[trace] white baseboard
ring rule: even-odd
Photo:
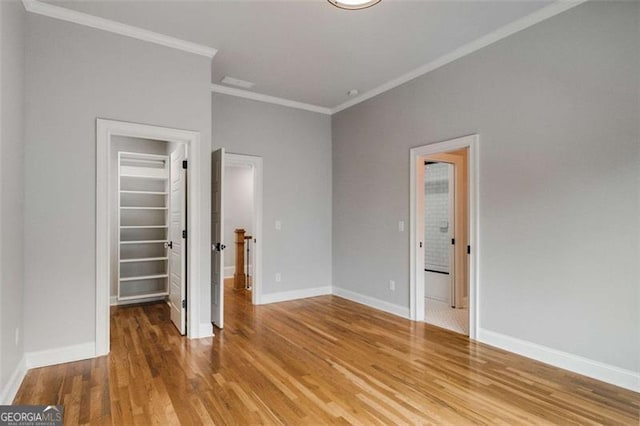
[[[234,278],[235,272],[235,266],[228,266],[224,267],[224,278]],[[253,272],[253,267],[251,267],[249,273],[252,274]]]
[[[333,294],[332,293],[332,289],[331,286],[319,287],[297,290],[274,293],[266,294],[261,295],[259,304],[268,304],[294,300]]]
[[[224,269],[224,278],[232,278],[234,277],[235,269],[235,265],[233,266],[225,266]]]
[[[122,306],[126,305],[144,303],[149,302],[160,301],[166,299],[166,296],[153,297],[141,299],[129,300],[118,301],[117,296],[110,296],[110,306]]]
[[[0,405],[11,405],[26,374],[27,370],[26,358],[23,355],[23,357],[16,367],[14,371],[8,381],[4,387],[1,391],[0,396]]]
[[[408,319],[410,318],[410,312],[408,307],[406,307],[394,304],[348,290],[336,287],[333,287],[333,294],[340,297],[389,313]]]
[[[208,322],[206,323],[201,323],[199,326],[198,338],[203,338],[210,337],[214,336],[212,323]]]
[[[26,367],[29,369],[71,362],[93,358],[95,357],[95,341],[81,344],[58,348],[45,350],[41,351],[29,352],[25,354],[26,362]]]
[[[478,341],[511,352],[554,366],[637,392],[640,392],[640,373],[628,370],[565,352],[484,329],[478,329]]]

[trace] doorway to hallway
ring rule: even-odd
[[[253,304],[260,304],[261,296],[262,236],[262,158],[254,156],[225,153],[224,148],[212,152],[212,184],[211,239],[212,243],[211,262],[211,307],[212,323],[221,330],[224,326],[225,310],[225,283],[236,292],[240,292]]]

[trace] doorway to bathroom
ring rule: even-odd
[[[477,135],[472,135],[410,149],[411,168],[410,173],[410,308],[411,319],[424,322],[475,338],[478,325],[477,316],[478,296],[477,281],[477,179]]]
[[[468,149],[463,149],[425,157],[424,164],[424,271],[425,293],[425,322],[460,333],[468,335],[469,331],[468,308],[468,263],[466,257],[466,248],[468,244],[468,183],[466,177],[466,168]]]

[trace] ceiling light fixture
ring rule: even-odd
[[[337,7],[342,9],[351,10],[359,10],[368,8],[375,5],[382,0],[328,0],[328,2]]]

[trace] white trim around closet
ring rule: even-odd
[[[189,225],[187,239],[189,252],[187,286],[188,297],[187,302],[187,314],[188,318],[187,337],[192,338],[207,337],[202,335],[203,329],[200,325],[200,286],[201,282],[200,269],[202,253],[200,249],[201,219],[200,196],[201,190],[200,167],[200,132],[189,131],[111,120],[97,119],[96,126],[97,153],[96,158],[97,173],[96,178],[96,325],[95,356],[107,355],[109,351],[110,317],[110,227],[109,212],[112,207],[109,198],[109,179],[110,149],[112,136],[120,136],[158,140],[168,142],[184,143],[188,146],[190,158],[187,173],[189,183],[187,196],[189,208],[188,219]]]

